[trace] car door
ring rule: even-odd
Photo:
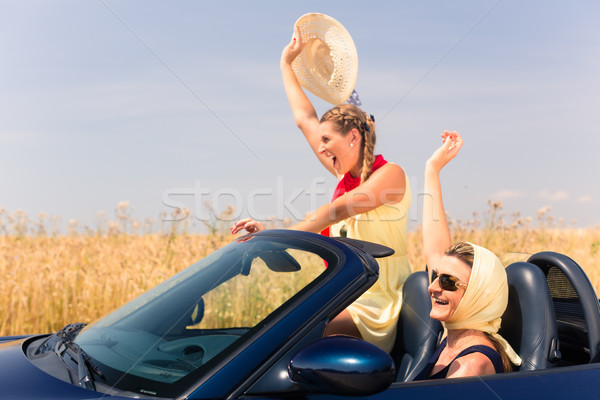
[[[273,393],[293,393],[298,389],[296,384],[286,377],[288,365],[293,355],[302,348],[322,337],[326,322],[346,307],[376,281],[378,274],[378,266],[374,259],[364,252],[333,239],[318,235],[301,232],[279,231],[270,231],[264,234],[288,241],[289,246],[300,247],[304,250],[322,256],[323,273],[293,297],[255,326],[246,336],[242,345],[238,346],[237,350],[223,358],[195,384],[195,388],[185,395],[191,399],[204,399],[241,396],[246,395],[259,396],[266,391]]]

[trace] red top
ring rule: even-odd
[[[353,177],[349,171],[343,177],[338,183],[336,187],[333,195],[332,200],[333,201],[344,194],[354,189],[360,185],[361,177]],[[381,155],[377,155],[373,163],[371,171],[372,173],[388,162]],[[326,236],[330,236],[330,227],[327,227],[320,233]]]

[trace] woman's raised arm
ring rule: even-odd
[[[442,135],[443,145],[435,151],[431,157],[426,161],[423,208],[422,229],[425,260],[430,269],[436,266],[443,253],[451,244],[451,238],[443,205],[440,179],[439,175],[442,168],[451,160],[456,156],[462,145],[462,137],[456,132],[452,132],[445,131]]]
[[[316,112],[312,104],[302,89],[292,68],[292,62],[301,52],[305,44],[302,39],[299,29],[296,26],[293,38],[289,44],[285,46],[282,52],[280,64],[285,91],[297,126],[303,133],[311,148],[317,157],[327,170],[337,177],[337,175],[330,160],[318,151],[320,143],[319,129],[319,120]]]

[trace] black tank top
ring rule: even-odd
[[[496,373],[500,373],[504,372],[501,356],[495,349],[485,345],[475,345],[467,348],[462,351],[444,368],[431,376],[429,375],[436,363],[443,349],[446,347],[447,342],[445,338],[438,347],[426,366],[425,367],[414,380],[417,381],[422,380],[446,378],[448,372],[451,365],[455,360],[468,354],[479,352],[483,354],[489,358],[493,365]]]

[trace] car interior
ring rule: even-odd
[[[559,365],[567,365],[582,364],[600,361],[599,351],[600,347],[600,303],[591,283],[583,270],[575,261],[564,255],[552,252],[541,252],[530,257],[528,261],[537,266],[543,271],[550,291],[556,319],[560,345],[561,359]]]

